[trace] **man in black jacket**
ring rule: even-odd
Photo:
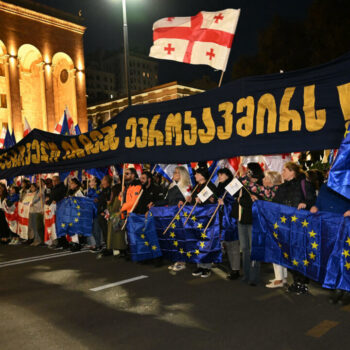
[[[54,176],[52,179],[53,186],[49,195],[47,199],[46,200],[46,204],[51,205],[53,202],[54,204],[60,201],[66,196],[67,190],[64,184],[64,183],[61,182],[59,176]]]

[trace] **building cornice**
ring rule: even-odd
[[[45,14],[41,13],[28,9],[15,5],[1,1],[0,2],[0,11],[2,11],[14,15],[20,16],[24,18],[49,25],[55,26],[55,27],[83,35],[86,29],[86,27],[67,21]]]

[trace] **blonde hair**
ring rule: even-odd
[[[189,187],[191,186],[191,182],[189,174],[185,167],[181,166],[177,166],[174,170],[178,170],[180,174],[180,179],[178,182],[178,183],[173,182],[169,187],[170,188],[176,185],[178,186],[181,192],[186,192]]]
[[[266,173],[265,171],[265,176],[269,178],[274,186],[282,184],[282,177],[280,173],[276,171],[267,171]]]

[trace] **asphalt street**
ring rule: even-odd
[[[211,277],[206,279],[192,277],[191,272],[195,266],[188,266],[185,270],[175,274],[168,271],[167,264],[161,267],[136,263],[111,257],[96,260],[96,255],[87,251],[75,253],[52,251],[44,247],[12,246],[0,246],[0,349],[136,349],[149,350],[166,349],[280,349],[285,350],[316,349],[346,349],[350,341],[350,306],[342,306],[328,304],[328,292],[315,284],[311,285],[312,296],[287,295],[282,289],[266,289],[264,285],[252,287],[240,281],[227,281],[221,268],[215,268]],[[272,266],[264,264],[262,278],[266,283],[272,276]]]

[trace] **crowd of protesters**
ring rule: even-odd
[[[337,213],[350,217],[350,201],[327,187],[327,172],[316,170],[304,171],[297,162],[286,162],[281,173],[274,171],[264,171],[259,163],[252,162],[240,167],[235,175],[227,168],[219,168],[216,184],[210,181],[210,174],[205,164],[200,164],[195,171],[196,188],[192,192],[190,176],[186,168],[178,165],[173,172],[173,180],[170,184],[157,174],[145,171],[139,176],[134,168],[125,168],[123,180],[117,180],[108,175],[104,176],[101,181],[95,177],[90,178],[88,182],[81,183],[77,178],[72,177],[66,185],[57,175],[42,181],[40,186],[24,178],[20,186],[0,184],[0,211],[1,243],[10,245],[27,244],[33,246],[44,245],[44,207],[58,202],[67,197],[76,197],[87,196],[96,203],[97,214],[93,222],[92,234],[88,237],[73,236],[69,239],[62,237],[50,242],[49,248],[58,250],[63,249],[79,250],[83,247],[97,253],[99,258],[110,256],[128,259],[128,241],[124,223],[130,212],[146,215],[153,206],[181,206],[185,203],[200,205],[217,203],[222,207],[229,203],[232,210],[230,215],[236,219],[238,227],[238,237],[229,239],[223,238],[222,247],[227,263],[227,277],[230,281],[239,279],[251,286],[261,284],[260,262],[251,260],[253,214],[251,209],[255,200],[271,201],[315,213],[320,210]],[[266,288],[285,288],[288,293],[309,295],[309,279],[299,272],[291,270],[290,285],[287,284],[288,272],[285,267],[273,263],[274,278],[265,282]],[[12,231],[5,217],[5,208],[13,207],[17,202],[29,200],[30,204],[28,230],[28,239],[24,240],[17,233]],[[198,264],[192,272],[193,277],[210,278],[213,263]],[[225,192],[225,188],[236,175],[244,187],[232,197]],[[336,290],[331,296],[330,302],[345,304],[350,302],[350,293]],[[186,262],[174,261],[169,266],[169,270],[176,272],[186,269]],[[197,195],[207,186],[213,193],[203,204]],[[222,211],[219,211],[220,222],[222,222]],[[157,259],[156,264],[162,264],[161,259]]]

